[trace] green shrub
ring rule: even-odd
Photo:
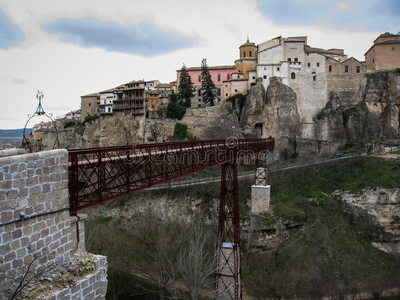
[[[196,140],[197,138],[192,135],[188,133],[187,129],[188,129],[187,125],[179,123],[176,123],[174,127],[174,135],[169,139],[174,140]]]
[[[85,124],[89,124],[95,121],[101,117],[98,115],[89,115],[87,117],[86,115],[84,122],[83,121],[84,126]]]
[[[186,112],[186,108],[180,105],[175,102],[170,102],[167,107],[167,111],[166,116],[168,118],[181,120],[185,114]]]

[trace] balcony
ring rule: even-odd
[[[123,110],[124,108],[124,106],[122,102],[115,102],[114,100],[113,106],[113,110]]]
[[[112,114],[112,107],[99,107],[99,113],[102,115]]]

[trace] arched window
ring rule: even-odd
[[[246,57],[246,51],[243,52],[243,57]]]
[[[249,52],[249,57],[252,57],[252,51]]]
[[[296,75],[293,71],[291,74],[291,79],[295,79],[296,77]]]

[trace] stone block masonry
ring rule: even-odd
[[[23,154],[13,151],[0,153],[0,299],[8,299],[11,293],[16,291],[21,282],[23,288],[20,294],[20,298],[37,299],[38,290],[41,290],[39,299],[46,299],[47,295],[56,293],[51,289],[68,288],[75,288],[73,279],[65,281],[62,270],[68,269],[69,265],[76,264],[77,259],[75,254],[78,249],[84,251],[84,244],[83,227],[80,231],[79,244],[76,229],[76,222],[82,223],[82,217],[70,217],[69,211],[68,170],[68,151],[62,149],[29,154]],[[107,285],[106,272],[107,265],[105,256],[95,260],[102,271],[95,269],[91,270],[92,277],[86,284],[94,293],[88,299],[104,299]],[[80,276],[78,271],[68,277]],[[60,299],[53,295],[50,299]],[[25,274],[26,278],[22,281]]]
[[[267,169],[263,168],[258,168],[256,171],[256,180],[255,184],[251,188],[251,214],[257,214],[267,212],[269,208],[270,202],[270,190],[271,186],[267,184]]]

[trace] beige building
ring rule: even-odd
[[[94,94],[84,95],[86,96],[81,96],[81,122],[83,122],[84,121],[86,116],[93,115],[91,116],[98,114],[99,107],[100,101],[100,94],[98,93],[92,93]]]
[[[257,46],[253,43],[249,42],[247,38],[247,42],[239,47],[239,59],[235,61],[236,71],[232,73],[229,79],[223,81],[223,99],[225,100],[228,98],[237,94],[246,94],[250,88],[252,84],[256,82],[256,75],[257,53]]]
[[[157,111],[158,113],[158,109],[161,103],[160,98],[160,92],[156,90],[150,90],[146,92],[146,117],[151,118],[157,118],[158,116]]]
[[[372,43],[374,43],[371,47],[365,54],[365,62],[367,70],[390,70],[400,68],[400,32],[397,34],[392,34],[387,32],[381,35]]]
[[[249,39],[247,39],[247,42],[239,47],[240,53],[240,59],[236,60],[235,63],[236,68],[238,73],[242,73],[243,74],[243,78],[248,79],[250,78],[249,72],[250,70],[254,70],[257,62],[257,46],[253,43],[249,42]]]
[[[282,78],[282,82],[287,85],[293,85],[295,80],[300,76],[304,78],[305,74],[311,81],[315,81],[327,75],[342,75],[350,74],[365,73],[364,63],[352,57],[348,58],[343,49],[324,49],[307,46],[307,36],[284,38],[280,36],[260,44],[258,47],[257,76],[262,78],[264,87],[267,88],[269,83],[269,79],[273,76]]]

